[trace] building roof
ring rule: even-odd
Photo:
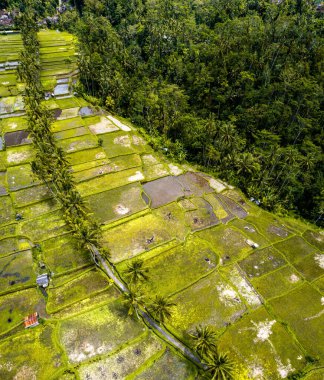
[[[36,312],[24,318],[24,324],[25,328],[28,328],[36,326],[39,324],[38,319],[38,313]]]
[[[47,273],[43,274],[42,274],[37,277],[36,281],[37,285],[45,287],[48,286],[49,282],[48,275]]]

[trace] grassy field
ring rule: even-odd
[[[97,109],[83,99],[72,96],[72,82],[77,74],[74,39],[70,34],[43,30],[39,35],[41,46],[42,80],[45,90],[52,92],[62,83],[67,84],[69,95],[56,97],[44,102],[55,116],[52,129],[58,144],[65,150],[78,189],[102,229],[102,244],[110,250],[111,260],[124,282],[130,281],[124,272],[135,260],[142,259],[147,270],[148,279],[141,284],[146,300],[157,295],[169,297],[176,305],[165,327],[188,346],[193,345],[190,335],[198,325],[209,326],[216,332],[218,344],[254,379],[281,379],[306,368],[308,380],[322,379],[324,303],[324,234],[313,226],[290,218],[281,218],[264,211],[246,199],[240,191],[184,165],[174,164],[150,147],[134,127]],[[0,147],[0,379],[55,379],[66,380],[129,379],[147,380],[196,379],[197,368],[157,336],[135,315],[129,316],[121,293],[103,272],[95,266],[89,252],[79,247],[63,220],[60,206],[46,186],[38,181],[31,172],[30,163],[35,153],[33,146],[10,134],[27,130],[27,124],[21,96],[24,86],[17,80],[15,70],[0,72],[0,137],[3,141],[14,138],[15,145]],[[21,42],[19,35],[0,36],[0,63],[18,59]],[[23,326],[23,317],[38,311],[41,325],[27,331]],[[50,278],[50,286],[43,292],[36,285],[36,276],[46,272]]]

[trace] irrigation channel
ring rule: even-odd
[[[158,332],[158,335],[162,337],[175,348],[179,351],[188,359],[193,362],[201,368],[205,369],[208,367],[203,364],[198,356],[192,352],[189,348],[159,325],[149,314],[148,312],[143,310],[139,308],[138,311],[144,322],[146,324],[154,330]],[[97,248],[92,244],[89,247],[89,248],[93,256],[94,260],[97,265],[101,264],[101,268],[111,280],[113,280],[117,287],[125,294],[130,292],[126,285],[121,281],[110,266],[102,256]]]

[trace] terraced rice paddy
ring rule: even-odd
[[[151,148],[133,126],[93,107],[83,99],[72,96],[72,83],[77,74],[75,50],[72,36],[54,31],[39,32],[41,46],[42,80],[45,91],[55,95],[45,102],[56,116],[52,128],[58,143],[67,153],[77,187],[102,228],[104,245],[110,250],[111,260],[126,283],[124,271],[133,260],[141,258],[148,270],[149,281],[143,283],[143,290],[147,296],[164,295],[176,303],[172,319],[166,325],[167,329],[189,346],[193,343],[189,335],[199,325],[211,325],[217,334],[219,346],[246,369],[252,379],[280,379],[302,369],[312,361],[312,378],[322,378],[324,297],[323,292],[323,258],[324,234],[301,222],[275,217],[245,199],[239,191],[207,175],[170,162]],[[30,166],[34,151],[26,133],[26,121],[21,96],[24,85],[16,80],[15,70],[0,70],[0,134],[2,143],[0,155],[0,379],[195,379],[197,368],[151,331],[136,316],[129,316],[122,295],[103,272],[95,266],[89,253],[79,248],[62,219],[60,207],[48,189],[33,176]],[[18,52],[21,44],[19,35],[1,36],[0,63],[18,60],[18,53],[10,55],[6,45],[15,44]],[[23,317],[34,312],[39,312],[41,324],[33,329],[25,330],[22,324]],[[47,272],[50,276],[50,284],[45,293],[36,286],[36,275]],[[251,247],[250,241],[258,244],[257,248]]]

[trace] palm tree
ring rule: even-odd
[[[235,369],[233,361],[229,358],[227,353],[221,353],[216,349],[209,355],[206,363],[204,363],[207,367],[206,374],[208,379],[213,380],[230,380],[234,379],[234,371]]]
[[[140,307],[144,307],[144,296],[142,292],[139,287],[131,287],[130,286],[129,291],[130,292],[124,293],[124,302],[128,308],[128,315],[132,316],[134,311],[139,319],[139,316],[138,311]]]
[[[156,296],[152,303],[149,307],[149,311],[151,312],[154,318],[158,321],[162,323],[166,320],[171,318],[172,314],[171,308],[175,306],[176,306],[176,304],[169,301],[166,297],[160,296]]]
[[[215,344],[216,337],[216,333],[208,326],[204,327],[200,326],[195,328],[197,329],[196,330],[194,334],[190,334],[190,335],[194,341],[194,349],[196,350],[200,357],[203,357],[208,356],[209,353],[216,349],[216,342]]]
[[[144,265],[144,261],[141,259],[137,259],[127,265],[127,269],[124,270],[124,272],[125,276],[129,279],[130,283],[137,283],[141,281],[142,280],[148,280],[148,276],[145,274],[149,271],[148,270]]]

